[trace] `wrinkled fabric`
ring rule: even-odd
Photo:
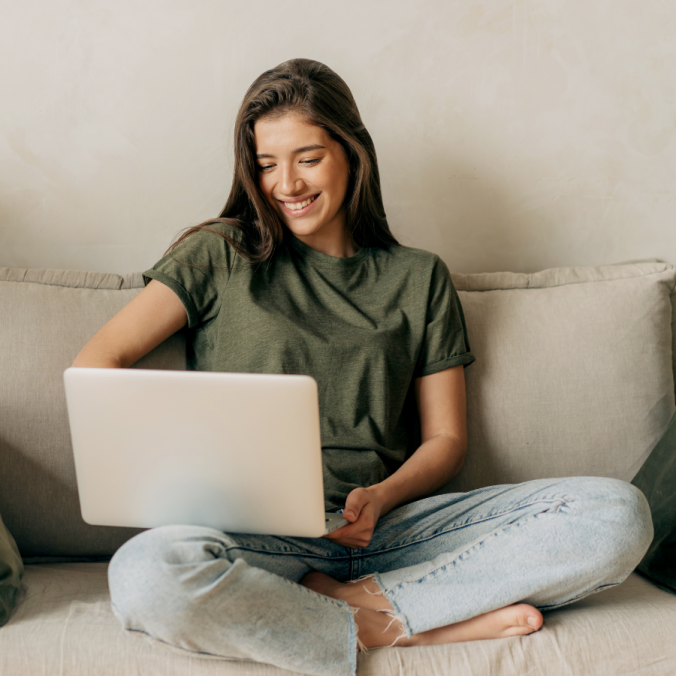
[[[247,373],[302,374],[315,378],[318,388],[326,511],[342,508],[350,491],[384,481],[420,444],[417,410],[412,386],[413,379],[472,362],[462,308],[445,263],[436,254],[411,247],[363,248],[351,257],[335,257],[317,251],[287,232],[286,239],[269,264],[253,266],[242,260],[222,237],[210,231],[199,231],[143,274],[170,287],[184,303],[188,319],[187,344],[190,369]],[[218,224],[223,233],[235,239],[241,236],[234,227]]]

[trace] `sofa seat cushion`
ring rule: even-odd
[[[359,657],[359,676],[525,676],[568,676],[581,674],[599,676],[673,676],[676,672],[676,643],[673,639],[676,622],[676,598],[634,574],[621,585],[545,615],[545,625],[539,633],[524,637],[420,648],[390,648],[375,650]],[[67,676],[145,676],[157,674],[164,676],[281,676],[290,672],[260,663],[228,660],[190,653],[150,640],[142,634],[125,632],[113,615],[109,603],[106,563],[70,563],[26,566],[22,596],[11,620],[0,632],[0,674],[63,674]]]

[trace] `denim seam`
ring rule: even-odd
[[[325,556],[301,552],[271,550],[267,549],[260,549],[238,545],[236,546],[228,546],[224,548],[226,552],[233,550],[239,550],[264,554],[268,554],[284,556],[289,556],[327,560],[336,561],[343,561],[348,560],[352,557],[350,555],[330,556]]]
[[[591,591],[583,593],[573,598],[560,603],[542,606],[538,606],[539,610],[544,610],[546,611],[556,609],[563,606],[570,604],[587,597],[588,596],[604,590],[604,589],[611,588],[617,586],[622,583],[618,582],[613,583],[605,584],[598,587]]]
[[[385,549],[381,549],[363,554],[355,554],[355,557],[366,558],[378,554],[393,551],[431,540],[451,532],[500,517],[527,507],[546,502],[552,504],[558,502],[565,506],[567,503],[558,497],[558,499],[546,500],[539,499],[529,503],[522,504],[515,508],[467,522],[461,525],[452,527],[429,536],[390,547]]]
[[[426,578],[439,572],[447,569],[451,567],[455,567],[459,561],[469,553],[482,547],[487,542],[489,538],[496,537],[502,534],[511,527],[522,527],[525,521],[532,519],[536,519],[543,514],[535,514],[520,522],[510,524],[499,530],[487,534],[485,538],[472,544],[472,546],[466,549],[455,557],[454,559],[432,570],[427,572],[421,577],[417,579],[398,583],[388,591],[392,592],[397,589],[402,589],[405,584],[419,584]]]

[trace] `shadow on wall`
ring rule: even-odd
[[[471,273],[504,271],[531,272],[561,265],[552,255],[542,255],[549,250],[560,256],[561,248],[568,246],[561,223],[554,220],[561,216],[543,208],[525,208],[518,206],[523,199],[510,184],[510,176],[501,176],[495,171],[454,158],[452,149],[445,156],[437,151],[426,155],[419,167],[407,167],[403,158],[387,162],[387,168],[381,168],[381,177],[388,218],[393,231],[402,244],[433,251],[441,256],[453,272]],[[391,171],[391,166],[406,166],[406,172]]]

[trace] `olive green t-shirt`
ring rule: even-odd
[[[155,279],[171,288],[181,300],[187,312],[188,368],[197,370],[260,373],[307,374],[318,383],[326,510],[342,508],[351,489],[377,484],[395,471],[420,444],[419,429],[412,384],[415,378],[472,362],[462,309],[445,263],[435,254],[410,247],[364,248],[350,258],[333,257],[311,248],[289,232],[271,262],[253,266],[237,255],[232,247],[217,234],[199,230],[144,274],[146,280]],[[239,242],[239,230],[222,224],[213,226]]]

